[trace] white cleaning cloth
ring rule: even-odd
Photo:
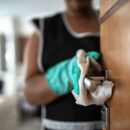
[[[95,104],[99,105],[104,103],[111,97],[112,93],[112,91],[114,84],[113,82],[107,80],[103,81],[101,81],[99,80],[103,78],[101,76],[101,78],[97,76],[97,75],[94,77],[90,79],[91,75],[90,73],[92,68],[94,67],[95,71],[101,72],[102,70],[102,68],[100,64],[92,58],[88,56],[86,58],[85,53],[85,51],[83,50],[79,50],[77,53],[78,60],[77,62],[79,67],[81,71],[81,74],[79,80],[79,95],[76,94],[74,90],[72,92],[76,100],[76,103],[81,105],[86,106],[93,104]],[[91,84],[85,84],[84,79],[85,81],[85,77],[87,79],[88,77],[88,82],[89,80]],[[89,74],[90,77],[89,78],[87,74]]]

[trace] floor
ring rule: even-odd
[[[20,121],[17,102],[17,96],[13,96],[15,97],[11,97],[4,99],[2,102],[2,97],[0,97],[0,130],[40,130],[41,128],[40,118],[29,118],[24,121]]]
[[[41,130],[41,123],[40,118],[33,117],[29,118],[27,118],[27,117],[21,120],[20,115],[18,104],[18,103],[21,98],[23,99],[23,94],[22,97],[20,92],[23,90],[17,90],[19,87],[20,89],[22,88],[21,81],[19,84],[19,80],[12,72],[10,73],[6,73],[2,74],[3,79],[4,83],[3,91],[2,95],[0,92],[0,130]]]

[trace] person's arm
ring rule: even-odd
[[[25,81],[24,92],[26,100],[31,104],[35,104],[38,105],[43,104],[47,104],[57,99],[57,97],[54,93],[50,88],[45,78],[45,77],[44,73],[41,73],[38,67],[37,61],[38,55],[39,42],[39,38],[38,34],[34,33],[30,38],[27,44],[24,57],[25,76]]]

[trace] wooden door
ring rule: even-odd
[[[103,55],[103,59],[105,68],[109,70],[110,80],[114,81],[115,85],[113,95],[111,99],[107,103],[110,108],[110,130],[130,130],[130,2],[129,0],[126,4],[117,11],[102,24],[101,25],[101,51]],[[101,0],[101,17],[117,0]]]

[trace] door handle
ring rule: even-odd
[[[104,103],[101,108],[101,113],[102,117],[101,115],[102,119],[102,122],[104,126],[106,129],[106,130],[110,130],[110,108]],[[106,70],[102,73],[104,73],[105,80],[108,80],[109,76],[109,70]]]
[[[103,124],[106,129],[106,130],[110,130],[110,111],[109,107],[105,104],[103,104],[101,109],[102,121]]]

